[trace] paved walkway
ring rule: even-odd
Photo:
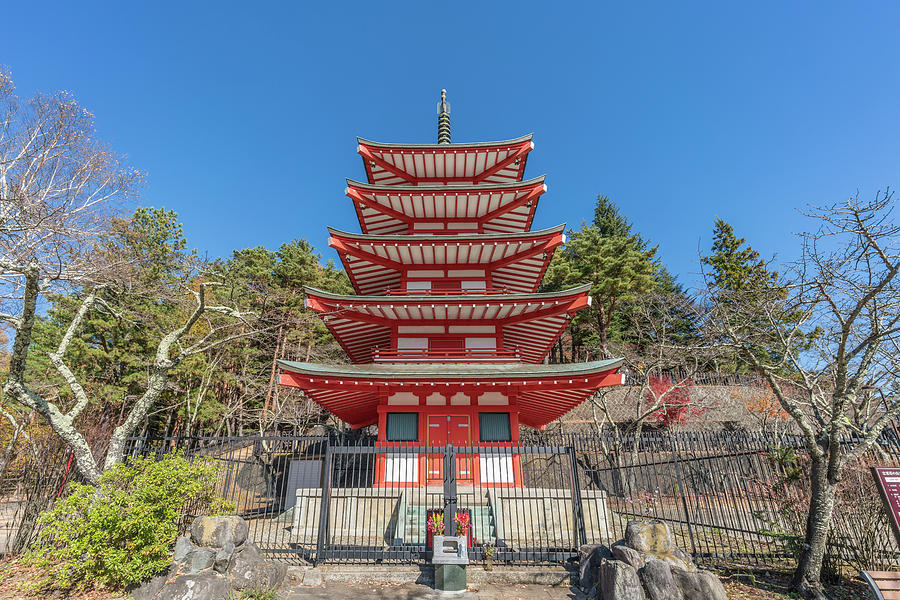
[[[282,596],[283,600],[440,600],[458,599],[465,600],[586,600],[586,596],[573,588],[536,585],[505,585],[489,584],[471,585],[469,591],[461,594],[443,594],[427,586],[418,584],[378,585],[327,583],[318,587],[297,587]]]

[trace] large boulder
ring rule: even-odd
[[[727,600],[727,593],[718,578],[712,572],[701,570],[694,572],[690,572],[675,568],[672,568],[672,574],[676,584],[682,592],[684,600]]]
[[[215,563],[216,553],[214,550],[207,548],[197,548],[188,555],[182,564],[185,571],[190,574],[198,573],[212,567]]]
[[[212,571],[202,573],[182,575],[177,577],[159,591],[153,600],[227,600],[230,593],[225,579]]]
[[[245,520],[236,516],[221,516],[217,517],[198,517],[191,525],[191,539],[196,545],[219,549],[230,543],[237,547],[246,542],[249,532],[249,526]]]
[[[656,559],[665,562],[673,569],[678,569],[690,572],[697,572],[697,567],[693,562],[687,563],[673,555],[669,554],[670,555],[648,555],[648,558]]]
[[[231,565],[228,569],[226,575],[229,582],[235,590],[243,590],[248,588],[259,589],[272,589],[278,587],[284,579],[287,569],[286,565],[271,563],[265,559],[254,544],[250,542],[234,553],[231,559]]]
[[[606,546],[598,544],[587,544],[581,546],[579,550],[580,559],[579,564],[579,576],[580,586],[585,590],[590,590],[597,582],[597,567],[599,567],[602,558],[611,559],[612,555],[610,551]]]
[[[660,557],[668,561],[673,566],[684,570],[692,572],[698,569],[691,556],[679,548],[676,547],[671,555]]]
[[[625,541],[628,546],[642,553],[663,554],[671,554],[676,548],[671,531],[665,522],[657,520],[651,521],[630,521],[626,528]]]
[[[177,565],[172,565],[169,569],[145,582],[138,587],[130,591],[131,597],[135,600],[154,600],[162,589],[177,570]]]
[[[600,592],[599,597],[605,600],[647,600],[645,595],[636,570],[624,562],[615,560],[611,561],[602,559],[600,569]]]
[[[641,581],[645,591],[651,600],[683,600],[684,597],[680,589],[675,582],[670,565],[665,561],[649,557],[643,567],[638,572]]]
[[[611,547],[612,554],[615,558],[628,564],[636,570],[638,570],[644,567],[645,562],[640,553],[633,549],[623,544],[617,544]]]

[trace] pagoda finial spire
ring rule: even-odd
[[[438,144],[451,144],[450,121],[450,104],[446,98],[446,89],[441,89],[441,99],[437,106],[438,118]]]

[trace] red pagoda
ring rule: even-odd
[[[387,144],[358,139],[358,148],[367,174],[367,183],[348,181],[345,193],[354,203],[362,234],[330,230],[330,245],[337,251],[358,295],[340,295],[306,287],[306,306],[317,312],[354,364],[333,365],[280,361],[280,383],[302,389],[310,398],[355,429],[377,424],[379,443],[435,445],[518,444],[520,424],[539,429],[571,410],[601,387],[621,384],[620,359],[573,364],[546,364],[546,356],[574,313],[590,305],[589,284],[558,292],[538,293],[538,288],[555,249],[565,242],[564,225],[539,231],[530,231],[538,200],[547,189],[543,177],[523,181],[526,160],[534,145],[530,135],[509,141],[450,144],[449,105],[441,91],[438,145]],[[460,478],[486,484],[517,485],[519,477],[515,465],[487,467],[475,460],[472,468],[460,471]],[[437,482],[442,476],[440,468],[416,468],[412,477],[405,475],[402,483],[424,485]],[[382,466],[378,478],[387,483],[394,469]]]

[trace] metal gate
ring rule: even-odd
[[[292,549],[311,562],[424,562],[430,542],[429,515],[442,512],[447,515],[467,514],[470,526],[467,532],[469,559],[479,561],[492,554],[493,560],[519,564],[566,561],[578,555],[578,547],[587,542],[585,504],[595,518],[605,516],[605,494],[599,491],[585,495],[578,484],[574,448],[561,446],[517,446],[506,444],[486,444],[467,446],[384,445],[376,442],[355,445],[329,444],[324,450],[321,489],[297,489],[292,520]],[[456,535],[455,522],[445,522],[446,533]],[[435,485],[434,472],[439,463],[442,480]]]

